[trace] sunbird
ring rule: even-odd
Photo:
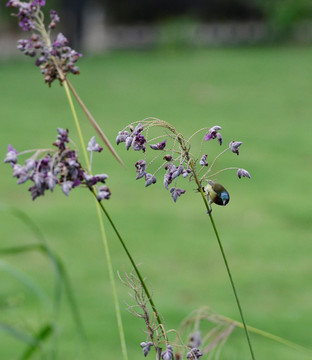
[[[207,184],[203,189],[203,190],[207,197],[208,201],[209,208],[208,213],[211,213],[212,210],[211,205],[213,203],[223,206],[227,205],[230,199],[230,197],[228,191],[220,184],[210,180],[209,179]]]

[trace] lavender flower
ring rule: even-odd
[[[88,145],[87,150],[90,152],[94,151],[96,152],[100,152],[104,149],[97,143],[96,144],[95,136],[93,136],[89,142]]]
[[[60,186],[64,194],[68,196],[71,190],[77,187],[82,186],[91,188],[94,185],[100,183],[104,184],[108,177],[107,174],[90,175],[83,169],[79,161],[76,151],[65,146],[69,141],[67,129],[57,128],[58,135],[56,140],[53,144],[58,150],[47,152],[43,150],[37,150],[33,156],[26,160],[24,166],[17,163],[17,155],[22,155],[22,153],[18,153],[10,144],[4,161],[11,164],[13,171],[13,177],[17,177],[17,184],[22,184],[29,181],[34,184],[29,188],[33,201],[39,196],[43,196],[46,190],[53,191],[56,185]],[[100,186],[98,190],[98,200],[109,199],[110,192],[107,186]],[[41,157],[39,157],[41,153],[46,153]]]
[[[144,356],[146,357],[150,351],[152,346],[153,346],[153,344],[150,340],[149,342],[145,343],[147,342],[141,342],[140,345],[142,348]]]
[[[138,173],[136,177],[136,179],[139,179],[146,175],[145,169],[146,167],[146,162],[144,160],[140,160],[138,161],[137,161],[135,165],[137,173]]]
[[[171,195],[175,203],[177,201],[178,197],[179,197],[187,191],[185,190],[183,190],[179,188],[172,187],[170,190]]]
[[[13,164],[17,163],[17,156],[18,152],[17,150],[13,148],[11,144],[9,144],[8,147],[7,153],[5,159],[4,158],[4,163],[9,163]]]
[[[173,357],[173,352],[172,347],[171,345],[167,345],[167,346],[165,351],[161,353],[161,356],[163,360],[171,360]]]
[[[18,13],[16,15],[18,19],[18,23],[22,30],[26,32],[33,32],[29,38],[19,40],[17,48],[27,55],[32,57],[37,56],[35,64],[40,67],[45,81],[50,86],[54,80],[63,81],[68,73],[79,74],[79,69],[75,64],[82,55],[69,47],[67,38],[60,32],[53,42],[50,37],[50,31],[55,28],[60,19],[55,9],[50,11],[50,21],[47,31],[42,23],[43,15],[40,8],[45,5],[45,0],[35,0],[28,2],[17,0],[9,0],[6,6],[18,9]]]
[[[135,126],[131,124],[125,129],[119,132],[116,138],[117,145],[124,142],[127,150],[132,149],[136,151],[142,150],[144,154],[144,158],[135,162],[136,174],[136,180],[145,177],[145,187],[155,183],[158,171],[165,170],[163,177],[163,185],[168,190],[171,183],[173,185],[170,190],[171,196],[175,203],[179,197],[187,191],[176,184],[182,179],[188,178],[188,181],[195,181],[198,189],[204,188],[204,184],[211,182],[215,183],[211,178],[226,170],[239,169],[231,167],[214,172],[212,172],[216,163],[216,160],[228,150],[238,154],[238,149],[242,142],[231,142],[228,148],[215,157],[210,166],[207,161],[207,154],[200,156],[196,156],[191,153],[191,145],[190,141],[199,131],[192,135],[189,140],[185,140],[182,134],[177,131],[173,126],[159,119],[151,118],[142,121]],[[165,128],[167,137],[170,132],[169,138],[161,142],[154,144],[149,144],[148,148],[145,143],[149,143],[147,137],[153,127]],[[165,149],[169,152],[162,157],[163,163],[155,169],[149,172],[148,168],[161,158],[158,154],[153,159],[147,162],[147,158],[149,149],[161,151]],[[209,130],[204,139],[208,141],[216,138],[221,146],[223,141],[219,130],[221,130],[221,126],[213,126]],[[168,149],[168,143],[172,139],[172,148]],[[240,170],[238,176],[248,176]],[[159,137],[165,136],[161,134]]]
[[[229,147],[233,153],[237,153],[235,154],[239,155],[239,148],[242,144],[242,142],[232,141],[231,141],[229,145]]]
[[[149,173],[145,175],[145,187],[147,187],[152,184],[156,183],[157,180],[156,179],[152,174]]]
[[[208,162],[205,160],[207,160],[207,156],[209,155],[205,154],[201,157],[199,164],[202,166],[208,166]]]
[[[198,350],[200,349],[194,348],[193,347],[191,351],[187,353],[186,358],[192,360],[196,360],[203,356],[203,354]]]
[[[251,178],[251,177],[248,171],[244,169],[238,169],[237,174],[237,175],[239,178],[244,177]]]
[[[152,148],[154,150],[164,150],[164,149],[166,145],[167,139],[162,142],[155,144],[150,144],[150,148]]]
[[[220,133],[216,130],[220,130],[223,129],[219,126],[213,126],[213,127],[209,129],[209,131],[205,136],[205,140],[208,141],[212,139],[213,139],[217,138],[221,146],[222,144],[222,137]]]

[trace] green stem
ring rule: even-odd
[[[106,254],[107,264],[112,291],[113,295],[119,333],[123,358],[124,360],[128,360],[127,351],[124,332],[122,323],[121,314],[115,282],[113,269],[110,255],[108,243],[102,218],[99,207],[97,202],[96,204],[97,212],[101,233],[102,240]],[[63,81],[64,87],[69,103],[74,119],[80,141],[84,156],[87,168],[91,167],[90,166],[89,159],[86,150],[82,132],[75,108],[73,104],[72,98],[69,89],[67,81]]]
[[[230,281],[234,294],[239,311],[242,321],[247,340],[251,355],[252,359],[255,360],[255,357],[253,349],[251,342],[247,325],[245,321],[244,315],[242,309],[239,298],[236,288],[226,256],[224,251],[223,246],[221,241],[214,221],[212,215],[210,210],[209,212],[209,206],[208,204],[205,196],[202,189],[200,187],[200,191],[202,196],[209,215],[210,220],[216,236],[218,243],[226,268]]]
[[[148,290],[144,280],[140,272],[135,263],[133,258],[130,253],[126,245],[121,236],[112,219],[102,203],[102,202],[98,201],[98,203],[107,218],[116,234],[120,242],[130,261],[141,283],[145,293],[152,308],[155,314],[157,321],[161,326],[162,322],[154,302]],[[93,188],[89,188],[95,197],[96,199],[96,194]]]

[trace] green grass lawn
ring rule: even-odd
[[[226,173],[218,178],[231,194],[231,200],[226,208],[214,208],[213,212],[236,283],[247,321],[250,325],[272,333],[311,349],[312,299],[311,143],[312,127],[312,48],[289,48],[285,47],[200,50],[185,52],[123,52],[94,57],[85,56],[80,62],[81,76],[71,79],[80,95],[113,143],[117,132],[131,122],[154,116],[170,122],[187,137],[199,128],[221,125],[225,147],[232,140],[243,141],[239,157],[229,152],[219,160],[218,166],[238,166],[248,169],[253,179],[238,179],[235,173]],[[193,192],[194,184],[187,185],[187,191],[175,205],[159,179],[156,185],[144,189],[143,181],[136,181],[134,163],[142,155],[132,152],[125,152],[123,143],[117,150],[128,168],[121,168],[106,149],[94,159],[94,172],[108,172],[112,196],[106,205],[141,269],[152,287],[155,301],[168,329],[176,328],[185,316],[201,306],[209,306],[218,313],[239,320],[239,316],[218,246],[199,195]],[[87,190],[72,191],[68,199],[58,190],[32,202],[26,185],[16,186],[9,166],[3,164],[1,170],[1,209],[0,228],[1,248],[35,242],[33,231],[6,210],[5,204],[23,210],[41,229],[53,250],[63,259],[70,277],[88,337],[90,349],[84,350],[71,317],[69,305],[63,301],[57,328],[58,333],[57,350],[58,359],[121,359],[121,354],[113,301],[94,202]],[[0,141],[3,159],[9,142],[19,150],[48,147],[55,140],[57,127],[69,128],[71,137],[78,143],[78,139],[64,91],[57,83],[48,89],[31,60],[0,62],[0,114],[1,124]],[[51,315],[51,307],[42,303],[32,292],[5,271],[1,271],[0,322],[16,326],[30,333],[37,331]],[[52,299],[55,274],[51,265],[41,254],[2,256],[2,260],[31,277]],[[127,312],[123,301],[131,302],[128,293],[116,278],[130,360],[143,359],[139,343],[146,340],[144,323]],[[257,359],[305,360],[312,357],[251,333]],[[238,328],[224,348],[220,359],[250,359],[244,334]],[[132,269],[108,223],[106,227],[115,272]],[[22,343],[1,332],[0,341],[0,359],[17,359],[25,347]],[[204,144],[210,162],[218,153],[220,146],[215,141]],[[95,134],[79,109],[85,139]]]

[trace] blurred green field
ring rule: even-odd
[[[243,141],[240,156],[228,153],[219,161],[218,166],[241,166],[251,173],[253,179],[237,179],[235,172],[222,174],[218,179],[230,191],[231,201],[226,208],[214,208],[214,217],[226,250],[248,324],[312,349],[312,297],[311,143],[312,127],[312,48],[282,47],[199,50],[184,52],[117,52],[95,57],[85,56],[80,62],[81,75],[72,80],[81,97],[113,143],[117,133],[129,123],[153,116],[170,122],[187,137],[199,128],[221,125],[225,146],[232,140]],[[141,181],[135,181],[134,162],[140,158],[139,153],[125,152],[123,144],[117,150],[128,168],[121,168],[106,150],[94,159],[94,172],[107,172],[110,176],[108,184],[112,192],[111,200],[105,203],[145,276],[152,285],[155,302],[164,318],[167,329],[174,328],[193,310],[208,305],[218,313],[240,320],[238,312],[219,250],[199,195],[193,192],[194,184],[188,185],[186,192],[175,205],[160,181],[146,190]],[[52,249],[62,258],[70,275],[91,348],[85,352],[70,315],[69,307],[64,301],[58,323],[57,359],[122,359],[104,250],[101,240],[94,202],[87,191],[72,191],[68,199],[58,190],[32,202],[26,185],[16,186],[9,165],[1,166],[1,209],[0,228],[1,248],[34,242],[33,232],[5,209],[5,204],[25,211],[44,233]],[[42,77],[32,60],[0,62],[0,112],[1,124],[0,141],[3,159],[9,142],[19,150],[46,147],[54,141],[57,127],[70,128],[71,139],[78,140],[64,90],[56,83],[50,88],[43,84]],[[5,272],[1,270],[0,321],[33,333],[49,317],[51,310],[44,307],[35,295]],[[34,254],[7,256],[1,259],[32,277],[52,298],[54,273],[50,263],[41,255]],[[127,292],[116,277],[130,360],[143,359],[139,343],[145,340],[144,323],[128,313],[124,301],[131,302]],[[251,334],[257,359],[305,360],[312,357],[259,336]],[[236,330],[223,350],[221,360],[250,359],[243,331]],[[106,227],[115,271],[132,270],[122,249],[107,223]],[[0,359],[17,359],[25,347],[22,343],[0,332]],[[79,114],[86,140],[95,134],[80,110]],[[219,152],[219,145],[214,141],[204,144],[210,160]]]

